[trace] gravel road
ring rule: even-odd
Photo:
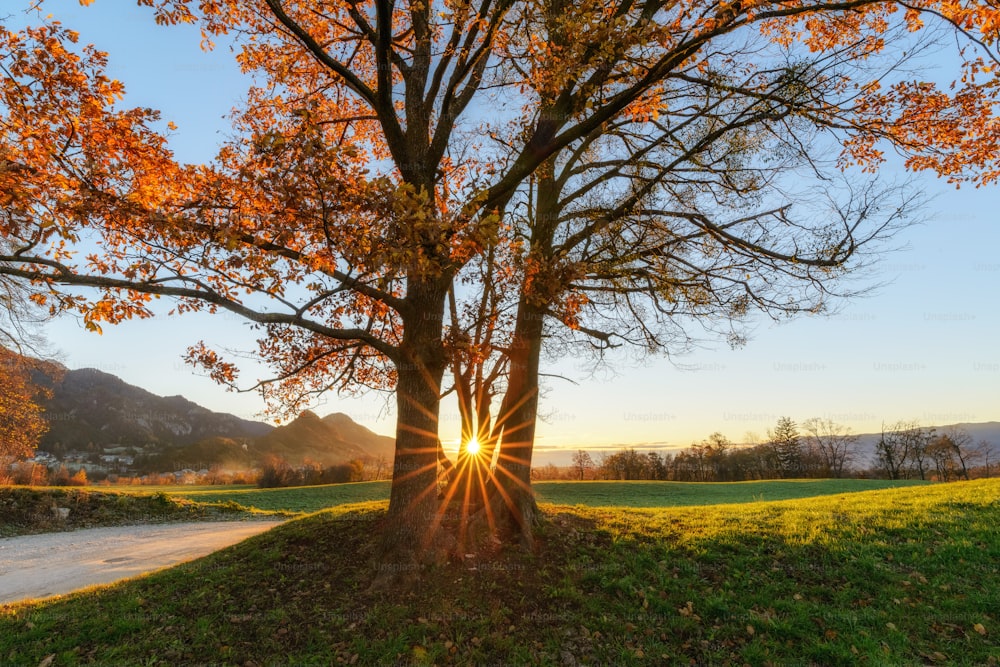
[[[203,556],[265,531],[281,523],[276,521],[228,522],[201,522],[98,528],[0,539],[0,604],[64,594],[91,585],[109,583],[173,565]]]

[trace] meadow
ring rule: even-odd
[[[381,561],[374,550],[375,529],[387,503],[378,500],[344,505],[312,514],[200,560],[123,583],[49,601],[0,607],[0,663],[5,664],[263,664],[732,664],[945,664],[994,665],[1000,662],[1000,591],[1000,479],[883,489],[797,499],[678,507],[615,508],[546,504],[535,553],[503,547],[422,571],[408,588],[372,587],[377,574],[403,565]]]
[[[388,481],[313,486],[261,489],[250,487],[199,487],[195,488],[167,487],[164,492],[171,497],[182,498],[201,503],[235,503],[244,507],[265,511],[280,511],[300,513],[309,513],[349,503],[388,500],[390,485]]]
[[[669,507],[796,499],[824,495],[925,484],[917,480],[789,480],[708,484],[700,483],[632,481],[538,482],[532,485],[539,501],[557,504],[618,507]],[[269,489],[214,487],[167,487],[165,491],[169,496],[205,503],[236,503],[245,507],[266,511],[313,512],[347,503],[387,500],[389,496],[389,482],[366,482],[362,483]]]

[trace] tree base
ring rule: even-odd
[[[429,516],[405,517],[384,521],[380,527],[380,546],[373,563],[376,574],[372,586],[378,588],[408,588],[416,583],[426,568],[478,558],[488,557],[504,549],[514,548],[535,552],[534,530],[542,519],[532,494],[521,494],[520,498],[506,498],[496,487],[489,485],[483,498],[481,493],[478,502],[467,500],[464,494],[445,493],[435,513]]]

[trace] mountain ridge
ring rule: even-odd
[[[39,445],[38,450],[62,457],[72,452],[93,455],[119,448],[137,452],[136,465],[149,472],[187,468],[199,469],[220,466],[234,468],[258,466],[270,457],[280,457],[293,466],[313,462],[325,465],[344,463],[356,458],[392,458],[395,444],[394,438],[374,433],[339,411],[322,418],[308,410],[290,423],[278,427],[226,413],[212,411],[180,395],[160,396],[109,373],[91,368],[70,370],[52,363],[35,380],[52,394],[40,402],[50,426]]]
[[[38,447],[46,451],[84,450],[92,447],[162,445],[167,447],[188,445],[213,436],[241,438],[257,438],[274,429],[271,425],[244,419],[227,413],[214,412],[180,395],[163,397],[126,382],[115,375],[91,368],[62,371],[47,383],[52,395],[41,402],[50,427]]]

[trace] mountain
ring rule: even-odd
[[[379,435],[356,423],[345,414],[337,413],[321,418],[309,410],[287,425],[276,428],[266,423],[246,420],[230,414],[213,412],[181,396],[162,397],[127,383],[116,376],[93,369],[69,370],[49,364],[34,380],[51,391],[51,397],[42,401],[50,428],[37,449],[62,457],[69,452],[87,452],[89,457],[118,448],[133,448],[139,452],[134,466],[143,472],[152,472],[208,468],[217,465],[232,469],[244,469],[256,466],[271,456],[280,456],[293,465],[300,465],[307,459],[325,465],[346,463],[352,459],[383,456],[390,461],[394,453],[394,438]]]
[[[341,463],[357,458],[376,457],[382,456],[389,460],[393,459],[395,442],[391,437],[379,435],[356,423],[345,414],[335,413],[322,418],[310,411],[305,411],[298,418],[286,425],[277,428],[256,440],[252,449],[260,456],[265,453],[282,456],[292,465],[299,465],[307,459],[326,465]]]
[[[72,450],[99,449],[118,446],[140,447],[154,445],[159,448],[189,445],[214,436],[233,438],[258,438],[275,428],[265,423],[246,420],[230,414],[213,412],[181,396],[161,397],[135,386],[126,383],[116,376],[93,369],[65,370],[48,380],[52,396],[42,402],[50,428],[40,444],[39,449],[56,453]]]

